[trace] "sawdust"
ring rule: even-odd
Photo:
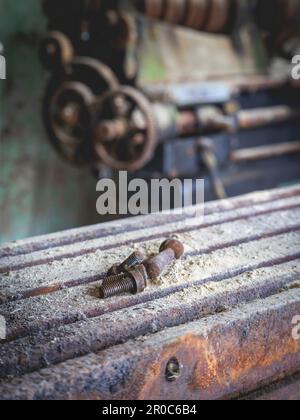
[[[161,227],[157,230],[153,229],[142,232],[134,232],[124,233],[115,237],[111,236],[79,244],[62,247],[47,251],[54,260],[46,264],[34,266],[11,272],[8,277],[0,273],[0,287],[2,292],[16,293],[23,289],[27,289],[51,284],[56,282],[63,283],[80,277],[91,276],[104,273],[112,265],[118,263],[124,259],[134,250],[141,248],[151,255],[157,253],[162,239],[142,242],[135,241],[141,234],[161,232]],[[263,235],[277,228],[285,228],[297,224],[300,216],[300,211],[294,209],[267,215],[258,216],[201,229],[178,235],[178,238],[184,242],[187,252],[195,252],[208,251],[220,244],[247,237]],[[10,261],[11,265],[16,261],[28,260],[31,264],[36,258],[45,258],[45,252],[39,252],[16,258],[0,260],[0,269],[4,261]],[[70,252],[82,250],[83,254],[76,257],[72,257],[56,260],[56,256],[60,256],[62,252]],[[108,244],[113,247],[109,250],[96,249],[91,253],[86,253],[90,246],[104,246]],[[174,283],[180,282],[180,271],[173,268]],[[113,243],[121,240],[131,244],[122,246],[114,247]],[[182,224],[174,224],[174,229],[182,227]],[[162,280],[158,279],[154,284],[160,285]],[[272,239],[268,246],[272,249]],[[168,236],[174,236],[171,232]],[[236,252],[238,253],[238,246]]]

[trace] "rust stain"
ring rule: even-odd
[[[287,362],[287,366],[292,368],[299,356],[300,350],[300,341],[295,341],[290,337],[287,328],[282,326],[281,335],[276,331],[268,330],[266,320],[262,320],[256,324],[251,325],[251,331],[248,337],[243,337],[240,326],[229,327],[223,330],[220,335],[213,331],[208,337],[201,337],[191,334],[182,337],[164,349],[156,361],[151,364],[146,374],[146,379],[139,394],[139,399],[146,399],[150,396],[157,398],[175,395],[181,398],[220,398],[224,396],[234,394],[237,386],[241,387],[247,377],[251,379],[248,385],[254,389],[264,376],[271,376],[275,374],[280,363]],[[183,366],[182,377],[177,381],[176,390],[165,380],[165,368],[169,360],[175,357]]]

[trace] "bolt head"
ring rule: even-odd
[[[180,259],[183,255],[185,251],[184,249],[184,245],[179,241],[175,239],[167,239],[161,246],[159,252],[162,252],[168,249],[172,249],[174,251],[176,260],[177,259]]]

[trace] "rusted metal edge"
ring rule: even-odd
[[[182,400],[230,399],[239,397],[281,379],[282,377],[294,374],[300,370],[300,340],[294,340],[292,336],[292,320],[295,315],[300,313],[300,290],[291,290],[250,304],[179,327],[166,330],[160,333],[121,345],[96,354],[92,354],[16,379],[0,382],[0,399],[122,399],[132,400],[141,399]],[[180,367],[180,374],[176,381],[170,383],[166,378],[166,369],[170,360],[176,359]]]
[[[89,247],[91,248],[86,247],[77,251],[63,253],[51,257],[39,258],[35,260],[30,258],[27,262],[18,263],[14,265],[11,262],[7,265],[0,266],[0,274],[20,270],[26,268],[43,265],[45,265],[51,262],[56,261],[84,256],[91,254],[97,251],[106,251],[124,246],[128,246],[132,244],[132,239],[117,242],[112,245],[97,246]],[[226,219],[215,220],[214,222],[208,223],[204,222],[198,225],[193,225],[187,228],[169,230],[147,236],[143,236],[134,239],[134,244],[139,244],[152,240],[161,239],[179,234],[187,233],[201,228],[202,229],[240,220],[245,220],[251,217],[264,215],[266,214],[298,208],[298,204],[294,205],[287,205],[274,209],[274,208],[258,211],[257,212],[253,211],[248,214],[239,215]]]
[[[151,312],[146,305],[138,305],[134,307],[120,309],[113,313],[108,313],[102,316],[68,325],[61,325],[49,331],[33,330],[31,335],[8,342],[4,342],[0,348],[0,377],[19,375],[30,372],[93,352],[103,350],[108,348],[149,333],[149,331],[160,331],[166,328],[177,326],[222,310],[226,310],[230,307],[260,298],[265,298],[273,294],[277,294],[283,289],[292,287],[296,295],[300,289],[297,280],[299,273],[272,279],[264,285],[257,283],[254,287],[250,285],[239,288],[238,283],[230,282],[228,290],[225,285],[221,293],[216,290],[215,294],[207,295],[205,299],[201,287],[204,283],[186,285],[184,294],[178,293],[164,299],[161,297],[151,303]],[[190,293],[190,298],[186,300],[186,295]]]
[[[278,401],[282,400],[287,401],[300,401],[300,373],[298,373],[261,389],[240,399],[243,400],[265,400],[269,401],[273,400]]]
[[[156,215],[149,215],[146,224],[143,216],[132,219],[110,222],[105,224],[70,230],[70,231],[21,240],[14,243],[6,244],[0,247],[0,259],[10,257],[29,254],[34,252],[82,242],[111,235],[112,233],[116,234],[124,232],[142,230],[146,227],[157,226],[158,224]],[[275,201],[300,195],[300,190],[299,186],[287,188],[282,188],[273,190],[268,193],[253,193],[240,197],[232,198],[230,201],[226,200],[218,201],[206,204],[205,211],[206,215],[223,212],[229,212],[235,209],[250,207],[256,204],[264,204],[271,203]],[[162,216],[162,226],[182,220],[181,216]]]

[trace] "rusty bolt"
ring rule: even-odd
[[[100,289],[100,298],[105,299],[112,297],[117,296],[128,293],[135,294],[142,293],[147,286],[147,282],[148,278],[144,265],[140,265],[122,274],[117,275],[108,277],[104,280]]]
[[[112,266],[108,272],[108,275],[117,275],[125,272],[133,268],[138,265],[142,264],[145,259],[145,256],[143,252],[138,250],[138,251],[133,252],[126,260],[119,265],[116,265]]]
[[[184,248],[183,244],[179,241],[175,239],[169,239],[162,244],[160,248],[160,253],[156,256],[147,260],[144,264],[149,278],[154,279],[160,276],[169,264],[176,259],[180,259],[184,253]]]

